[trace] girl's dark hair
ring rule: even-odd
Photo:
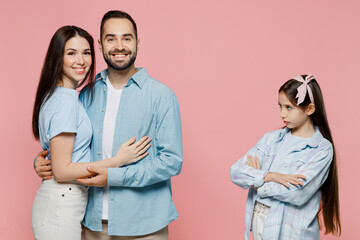
[[[94,42],[92,36],[84,30],[75,26],[63,26],[56,31],[51,40],[49,45],[42,69],[36,95],[33,112],[32,123],[32,129],[35,139],[39,140],[39,128],[38,126],[40,109],[42,105],[51,97],[62,78],[63,59],[66,42],[72,38],[78,36],[85,38],[88,42],[90,46],[91,52],[92,64],[88,72],[83,81],[79,82],[78,87],[81,87],[85,83],[87,83],[89,89],[92,97],[94,84],[95,68],[95,59]]]
[[[323,217],[324,224],[326,229],[325,234],[331,233],[340,235],[341,233],[340,213],[339,204],[339,198],[338,181],[336,159],[335,148],[333,140],[327,119],[322,93],[319,85],[317,81],[314,79],[307,84],[310,86],[314,98],[315,112],[311,116],[314,125],[318,127],[323,136],[333,144],[333,159],[331,163],[328,177],[320,189],[322,194],[322,201],[320,209],[318,213],[318,218],[320,218],[320,212]],[[297,89],[302,83],[294,79],[290,79],[280,87],[279,92],[284,92],[290,101],[296,106],[297,102],[296,96],[297,94]],[[311,102],[308,92],[303,102],[299,106],[305,109]],[[301,75],[304,79],[308,75]]]

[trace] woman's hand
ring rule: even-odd
[[[305,181],[306,177],[304,175],[298,174],[293,175],[287,174],[277,173],[273,172],[269,172],[265,177],[264,182],[276,182],[281,184],[288,188],[290,188],[290,187],[289,183],[296,186],[299,185],[303,185],[303,182],[299,179],[304,179]]]
[[[120,166],[131,164],[136,162],[142,159],[148,155],[149,154],[147,151],[150,147],[151,146],[150,141],[153,139],[150,139],[146,136],[135,142],[136,138],[137,137],[134,137],[130,139],[126,142],[122,144],[117,153],[114,157],[114,159],[118,160]]]

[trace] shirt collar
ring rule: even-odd
[[[315,134],[308,139],[308,141],[305,141],[303,144],[299,145],[299,148],[302,149],[306,147],[307,146],[314,148],[316,148],[319,144],[323,137],[319,129],[315,125],[314,130],[315,128]],[[285,135],[291,131],[292,130],[286,127],[280,131],[280,132],[278,136],[277,141],[282,141]]]
[[[145,68],[137,68],[138,71],[128,80],[126,87],[134,83],[141,89],[149,76]],[[108,69],[105,69],[97,74],[94,81],[101,80],[105,83],[106,83],[106,79],[108,75]]]

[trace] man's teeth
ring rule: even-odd
[[[115,57],[125,57],[125,55],[115,55]]]

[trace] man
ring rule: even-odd
[[[167,87],[149,76],[144,68],[136,69],[134,65],[139,43],[136,24],[129,14],[121,11],[110,11],[104,15],[101,23],[99,47],[109,68],[97,74],[96,79],[93,100],[86,88],[80,94],[79,99],[83,104],[92,123],[93,135],[91,146],[92,162],[112,157],[126,140],[132,137],[148,136],[153,139],[148,156],[135,164],[117,168],[89,168],[89,171],[96,173],[96,177],[77,180],[88,186],[92,186],[89,191],[89,200],[85,216],[83,232],[85,239],[134,239],[129,236],[143,237],[147,239],[168,239],[168,233],[167,224],[176,219],[178,215],[172,200],[171,185],[170,178],[180,173],[182,165],[182,140],[179,105],[175,94]],[[46,172],[50,167],[43,167],[46,162],[40,153],[35,162],[35,169],[39,176],[48,179],[51,172]]]

